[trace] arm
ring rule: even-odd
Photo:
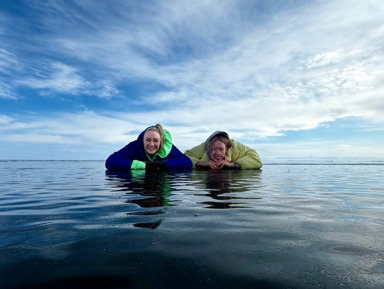
[[[195,167],[204,166],[204,164],[208,165],[209,159],[205,152],[205,144],[204,142],[197,146],[196,146],[189,150],[185,151],[185,155],[190,159]]]
[[[120,170],[141,169],[145,169],[145,162],[139,160],[140,158],[137,151],[137,141],[135,141],[130,143],[126,146],[118,151],[109,156],[106,161],[105,165],[108,170]]]
[[[255,150],[248,147],[236,141],[232,140],[231,141],[233,146],[231,150],[232,150],[231,157],[231,162],[236,163],[242,167],[240,168],[249,169],[258,169],[262,167],[263,165],[261,160],[258,154]]]
[[[174,144],[170,153],[165,160],[167,169],[188,169],[192,168],[193,164],[190,158],[185,155],[182,153],[180,151]]]
[[[223,155],[223,156],[222,160],[219,161],[209,160],[209,162],[197,162],[195,166],[197,167],[195,168],[202,168],[221,169],[225,168],[234,169],[241,169],[241,167],[237,162],[231,163],[228,155]]]

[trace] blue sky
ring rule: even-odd
[[[6,0],[0,2],[0,159],[103,159],[137,137],[138,133],[150,125],[161,123],[172,133],[175,145],[183,151],[202,142],[215,130],[225,130],[234,138],[256,149],[263,159],[321,157],[384,158],[384,5],[379,1],[363,0],[305,1],[229,1],[225,0],[183,1],[32,1]]]

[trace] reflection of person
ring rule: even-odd
[[[204,168],[220,169],[224,168],[243,169],[258,169],[262,167],[262,163],[258,154],[255,150],[248,147],[232,139],[230,139],[228,134],[223,131],[216,131],[203,143],[185,152],[185,153],[191,160],[196,168]]]
[[[192,179],[191,180],[198,193],[193,194],[196,196],[203,197],[210,197],[207,199],[201,199],[200,203],[208,206],[207,208],[221,209],[244,208],[250,208],[255,200],[260,199],[259,195],[260,187],[261,187],[260,182],[262,174],[262,170],[211,170],[205,171],[195,170],[191,175]]]
[[[127,196],[127,200],[123,201],[127,204],[132,204],[137,205],[141,208],[128,206],[129,211],[125,214],[129,216],[137,216],[136,221],[132,226],[137,227],[155,229],[162,223],[162,219],[158,219],[156,216],[164,214],[163,207],[170,206],[171,186],[169,176],[171,176],[171,172],[159,171],[161,172],[147,172],[143,170],[117,171],[112,171],[108,170],[106,173],[106,180],[111,183],[112,191],[124,192]]]
[[[170,205],[171,187],[169,176],[172,175],[168,172],[163,171],[159,172],[146,172],[142,170],[124,171],[110,171],[106,171],[107,180],[113,182],[113,191],[125,192],[128,195],[132,195],[124,202],[136,204],[143,208],[156,208]],[[147,211],[146,214],[150,215]]]
[[[131,142],[126,146],[108,157],[105,164],[107,169],[112,170],[133,170],[140,169],[144,170],[161,169],[187,169],[192,167],[192,163],[190,159],[180,152],[172,143],[172,138],[170,132],[164,129],[159,123],[154,126],[149,127],[138,136],[137,140]]]

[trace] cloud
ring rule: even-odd
[[[0,127],[3,132],[3,141],[10,141],[21,140],[24,142],[49,142],[83,144],[91,142],[113,142],[118,141],[131,127],[133,130],[133,125],[126,121],[119,120],[109,117],[95,114],[95,112],[85,111],[81,113],[68,113],[57,115],[51,118],[47,117],[30,116],[28,120],[20,120],[16,118],[12,119],[6,116],[1,117]],[[104,135],[107,130],[109,135]]]
[[[0,116],[1,145],[5,147],[9,144],[22,143],[32,148],[40,144],[49,145],[49,150],[58,149],[68,151],[74,149],[78,152],[84,151],[95,152],[93,158],[102,159],[137,138],[138,134],[147,127],[159,122],[172,133],[174,144],[183,151],[201,143],[215,130],[222,129],[228,131],[231,137],[257,150],[263,158],[269,159],[284,157],[314,156],[321,157],[345,157],[349,156],[360,157],[373,157],[384,156],[382,145],[382,138],[376,137],[375,143],[371,143],[369,138],[372,133],[379,133],[383,130],[378,123],[373,131],[372,124],[358,125],[352,123],[346,128],[352,136],[345,138],[338,132],[338,137],[333,140],[328,139],[325,134],[336,133],[332,129],[332,122],[328,122],[324,127],[324,133],[300,138],[295,137],[289,141],[279,140],[281,133],[279,128],[274,127],[272,120],[268,131],[264,126],[259,128],[252,123],[239,123],[233,116],[231,125],[223,127],[221,122],[206,123],[204,119],[191,125],[187,118],[193,118],[193,114],[185,115],[186,111],[179,111],[157,112],[153,115],[146,113],[117,114],[113,112],[103,115],[90,111],[59,114],[52,117],[40,117],[36,115],[30,115],[27,120],[24,116],[12,117]],[[299,122],[301,115],[297,115],[297,119],[290,124],[292,131],[305,125]],[[317,124],[318,120],[314,117],[311,123],[307,123],[309,129]],[[78,158],[87,157],[88,152],[78,156]],[[305,115],[301,121],[309,119]],[[275,140],[271,140],[270,136],[274,136]],[[293,116],[296,111],[292,111]],[[37,154],[45,155],[41,152]]]
[[[12,75],[12,72],[16,71],[19,65],[18,59],[17,59],[16,55],[0,47],[0,80],[2,79],[2,75],[8,76]],[[0,98],[7,99],[15,99],[17,98],[15,93],[14,93],[12,85],[10,84],[5,81],[0,81]]]
[[[5,115],[0,115],[0,125],[8,124],[12,122],[13,120],[12,118]]]
[[[12,53],[4,49],[0,48],[0,73],[7,73],[9,70],[10,69],[15,66],[19,64],[18,63],[16,56]]]
[[[319,67],[320,67],[332,64],[340,63],[343,59],[346,52],[340,49],[335,50],[337,51],[333,51],[325,53],[318,54],[314,56],[307,60],[306,67],[308,69]]]
[[[254,120],[260,113],[256,106],[273,117],[274,121],[272,126],[283,131],[291,129],[297,125],[296,129],[308,129],[327,121],[352,115],[370,117],[378,120],[382,119],[380,106],[383,104],[380,80],[383,76],[381,69],[384,62],[379,53],[379,42],[383,34],[382,27],[374,27],[379,23],[377,18],[369,19],[369,6],[356,5],[360,15],[347,21],[336,21],[343,9],[332,4],[325,6],[311,7],[312,10],[284,14],[275,22],[267,23],[261,30],[255,29],[244,32],[233,45],[211,57],[178,63],[165,67],[159,67],[164,81],[172,79],[163,83],[173,90],[160,92],[155,98],[164,104],[177,105],[179,109],[189,110],[199,114],[198,120],[211,121],[210,115],[229,115],[227,107],[233,108],[231,115],[255,124],[259,127],[269,127],[268,117],[259,125]],[[368,27],[376,33],[369,32],[369,40],[361,41],[361,25]],[[366,106],[360,105],[369,95],[377,109],[365,110]],[[334,33],[335,27],[324,24],[324,17],[332,21],[341,30]],[[355,13],[354,8],[348,8],[349,13]],[[338,6],[346,5],[346,2],[338,2]],[[211,113],[207,113],[204,106],[208,106]],[[228,104],[223,109],[219,102]],[[222,118],[227,127],[230,123]],[[243,109],[237,112],[234,108]],[[315,34],[319,39],[313,39]]]
[[[35,76],[20,80],[16,81],[19,85],[26,86],[36,89],[44,89],[52,90],[58,92],[65,92],[71,94],[75,94],[82,90],[87,86],[87,82],[79,75],[76,69],[72,67],[62,63],[51,63],[48,67],[44,67],[36,71],[35,72]]]
[[[63,63],[53,62],[41,68],[36,68],[33,76],[26,77],[15,81],[16,85],[23,86],[41,91],[44,95],[48,90],[48,94],[63,93],[74,95],[82,94],[89,95],[95,95],[101,98],[110,98],[119,94],[119,92],[114,86],[113,81],[107,80],[100,80],[91,82],[83,77],[81,72],[75,67]]]
[[[8,127],[8,138],[27,133],[16,127],[31,126],[30,140],[44,139],[41,134],[61,136],[65,139],[56,138],[57,142],[85,143],[91,141],[104,143],[125,142],[130,137],[135,137],[138,127],[143,128],[152,123],[163,122],[180,135],[183,145],[203,139],[213,130],[226,129],[237,137],[256,141],[283,136],[289,131],[311,130],[344,117],[354,116],[382,122],[384,102],[382,80],[384,76],[383,67],[384,8],[375,1],[339,1],[328,2],[295,3],[287,0],[282,7],[271,4],[248,1],[209,1],[141,2],[132,7],[130,2],[97,3],[92,1],[72,2],[32,2],[34,11],[43,12],[31,22],[43,32],[24,49],[9,45],[0,52],[0,70],[18,63],[21,73],[13,73],[13,79],[0,86],[3,98],[15,98],[17,89],[26,87],[39,94],[60,94],[78,99],[93,95],[105,100],[102,109],[79,103],[89,111],[78,114],[74,112],[61,113],[55,120],[46,115],[30,120],[20,118]]]
[[[15,93],[13,92],[13,88],[10,84],[6,83],[4,83],[0,82],[0,98],[7,99],[17,99],[17,97]]]

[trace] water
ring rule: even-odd
[[[105,173],[103,161],[0,161],[0,288],[251,288],[384,288],[384,163],[326,163],[266,164],[262,170],[216,171]]]

